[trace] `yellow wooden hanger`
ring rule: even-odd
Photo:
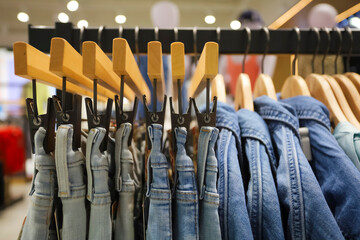
[[[173,42],[171,45],[171,67],[173,86],[173,91],[172,98],[175,102],[180,96],[181,98],[181,90],[182,86],[185,76],[185,57],[184,44],[180,42]],[[181,109],[178,110],[181,111]]]
[[[165,95],[165,86],[164,75],[162,57],[162,47],[161,42],[157,41],[152,41],[148,43],[148,69],[147,74],[148,72],[149,79],[153,81],[154,92],[155,96],[161,96]]]
[[[60,77],[49,71],[50,57],[28,44],[24,42],[17,42],[13,44],[14,59],[15,75],[25,78],[30,80],[35,79],[40,82],[58,89],[62,89],[62,81]],[[70,82],[66,84],[68,92],[82,95],[87,96],[92,96],[92,91],[89,90]],[[99,100],[104,101],[106,99],[103,95],[99,95]]]
[[[245,72],[245,67],[246,57],[251,45],[251,32],[249,28],[245,26],[245,31],[247,35],[247,40],[244,57],[243,56],[242,69],[242,73],[239,74],[236,85],[235,97],[234,102],[234,106],[235,110],[239,110],[241,108],[247,109],[251,111],[254,111],[254,106],[252,94],[251,83],[249,76]]]
[[[284,83],[281,90],[281,95],[280,95],[282,99],[289,98],[297,96],[310,96],[310,92],[307,85],[306,84],[305,80],[300,76],[296,74],[297,69],[296,66],[296,62],[297,60],[300,43],[300,31],[298,27],[294,28],[294,32],[296,33],[297,38],[297,42],[295,56],[292,63],[292,75],[287,78]]]
[[[253,94],[255,99],[256,98],[265,95],[275,100],[277,100],[277,98],[274,85],[272,80],[270,76],[266,74],[262,73],[264,72],[264,60],[268,50],[270,37],[268,28],[263,27],[262,30],[264,31],[266,38],[266,44],[264,54],[262,59],[261,68],[261,73],[257,78],[255,83],[254,90]]]
[[[225,85],[224,78],[221,74],[217,74],[213,80],[211,84],[211,90],[212,98],[213,100],[214,96],[217,96],[217,100],[222,102],[226,103],[226,90]]]
[[[50,63],[49,67],[50,71],[60,77],[65,77],[71,82],[75,84],[83,87],[91,91],[93,90],[93,81],[87,77],[83,75],[83,62],[82,57],[65,39],[61,38],[52,38],[51,42],[50,53]],[[97,93],[105,96],[108,98],[113,98],[114,94],[119,90],[115,89],[109,89],[102,86],[98,86]]]
[[[131,88],[140,99],[145,95],[150,99],[151,97],[150,90],[142,76],[133,54],[126,39],[122,38],[115,38],[113,41],[113,52],[112,54],[113,70],[120,78],[123,77],[126,84],[131,87]]]

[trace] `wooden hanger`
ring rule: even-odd
[[[358,73],[352,72],[348,72],[344,74],[346,75],[344,76],[347,76],[349,80],[353,81],[352,82],[355,86],[359,93],[360,93],[360,75]]]
[[[275,100],[276,102],[277,98],[274,85],[272,80],[270,76],[268,75],[263,73],[264,71],[264,61],[266,54],[268,50],[269,38],[269,32],[267,28],[263,27],[262,30],[265,33],[266,37],[266,44],[264,53],[261,65],[261,73],[257,78],[254,86],[254,90],[253,94],[255,99],[256,98],[265,95]]]
[[[213,80],[211,84],[211,90],[212,98],[213,100],[214,96],[217,96],[218,101],[220,101],[226,103],[226,94],[224,78],[221,74],[217,74]]]
[[[50,65],[49,67],[50,71],[60,77],[67,77],[67,80],[77,85],[79,85],[87,89],[92,92],[93,88],[93,81],[84,75],[83,74],[83,62],[82,57],[65,39],[56,37],[51,39],[50,56]],[[112,99],[114,95],[119,89],[108,89],[102,86],[98,86],[97,92],[102,95]]]
[[[197,64],[195,72],[192,78],[191,77],[190,85],[188,89],[188,96],[194,98],[206,87],[206,80],[208,79],[213,80],[218,73],[218,58],[219,52],[218,54],[219,49],[218,44],[214,42],[207,42],[204,47],[199,60]]]
[[[153,85],[156,91],[156,96],[161,96],[165,95],[165,83],[163,67],[162,56],[162,47],[160,42],[158,41],[152,41],[148,43],[148,75],[150,79],[157,82],[157,84]]]
[[[125,82],[135,93],[140,99],[145,94],[150,100],[151,96],[150,91],[148,86],[142,76],[133,54],[125,38],[115,38],[113,41],[113,52],[112,54],[113,70],[119,77],[123,76]]]

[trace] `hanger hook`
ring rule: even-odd
[[[270,37],[269,31],[267,27],[262,27],[262,29],[261,29],[265,34],[266,39],[266,43],[265,47],[264,52],[261,63],[261,73],[264,73],[264,63],[265,57],[269,49]]]
[[[123,36],[123,29],[122,25],[120,25],[118,31],[119,38],[122,38]]]
[[[85,26],[84,25],[81,29],[80,27],[79,43],[79,45],[80,55],[82,52],[82,45],[84,37]]]
[[[335,27],[337,28],[333,28],[333,29],[336,33],[338,36],[338,47],[335,58],[334,64],[335,74],[339,73],[338,72],[337,60],[339,55],[340,55],[342,44],[342,36],[340,31],[339,28]]]
[[[242,73],[245,73],[245,64],[247,55],[250,49],[251,41],[251,32],[250,28],[246,27],[245,26],[244,30],[246,34],[247,38],[245,51],[244,54],[242,65]]]
[[[154,33],[155,41],[158,41],[159,33],[159,28],[156,26],[154,29]]]
[[[134,30],[135,47],[135,52],[138,66],[139,65],[140,65],[139,49],[139,28],[137,25]]]
[[[352,54],[353,40],[353,36],[352,31],[350,27],[346,27],[345,30],[349,36],[349,41],[350,41],[349,45],[349,49],[346,59],[346,71],[349,72],[350,70],[350,57]]]
[[[325,27],[325,28],[321,29],[325,32],[327,39],[327,41],[326,48],[323,55],[322,64],[322,74],[325,74],[325,59],[327,55],[330,48],[331,37],[330,34],[329,29]]]
[[[193,30],[193,45],[194,49],[193,47],[194,53],[194,58],[196,63],[197,63],[197,59],[198,61],[197,56],[197,27],[194,27]]]
[[[294,27],[293,29],[296,34],[296,45],[295,56],[292,63],[292,74],[295,75],[296,73],[295,69],[296,65],[296,63],[298,56],[300,46],[300,42],[301,38],[300,31],[298,27]]]
[[[319,51],[320,41],[320,34],[318,28],[314,27],[312,27],[311,30],[312,31],[315,33],[316,41],[316,43],[314,52],[312,60],[312,72],[315,73],[315,59]]]
[[[220,44],[221,36],[221,28],[219,27],[216,28],[217,39],[217,43]]]
[[[102,48],[102,44],[103,46],[102,42],[102,38],[103,32],[105,28],[105,26],[103,25],[101,26],[100,26],[98,30],[97,43],[99,46],[101,50]]]
[[[178,28],[176,27],[174,27],[174,41],[177,42],[178,40]]]

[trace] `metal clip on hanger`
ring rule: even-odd
[[[199,129],[203,126],[216,126],[216,115],[217,99],[218,98],[214,97],[212,109],[210,111],[210,81],[217,75],[218,71],[218,65],[219,47],[217,43],[213,42],[207,42],[204,47],[199,60],[194,74],[191,80],[190,86],[188,90],[188,94],[192,99],[197,118]],[[201,92],[206,87],[206,109],[205,113],[200,113],[197,106],[194,98]],[[196,39],[196,31],[194,31],[194,39]],[[197,45],[196,41],[194,44]]]
[[[153,81],[153,91],[152,102],[153,112],[150,111],[147,105],[146,98],[145,94],[143,97],[145,112],[146,125],[147,127],[153,124],[159,124],[164,126],[165,111],[166,107],[167,96],[164,94],[165,90],[165,86],[163,72],[162,53],[162,49],[161,42],[157,41],[152,41],[148,43],[148,74],[149,78]],[[161,96],[163,95],[164,97],[162,109],[159,113],[157,110],[157,95]],[[151,142],[150,143],[148,133],[147,135],[147,140],[148,148],[151,149]],[[158,87],[158,80],[160,81],[160,85]],[[155,32],[155,36],[157,35]]]
[[[175,42],[171,44],[171,59],[172,73],[173,85],[177,86],[178,115],[176,114],[173,106],[172,97],[170,97],[171,121],[172,131],[174,139],[173,142],[173,148],[176,152],[175,128],[185,127],[187,131],[187,139],[185,144],[185,148],[188,152],[188,148],[191,137],[190,129],[191,115],[191,98],[190,103],[187,112],[183,114],[182,101],[182,96],[181,92],[182,86],[185,76],[185,57],[184,44],[180,42]]]

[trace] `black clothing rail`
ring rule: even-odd
[[[161,42],[163,53],[170,54],[170,44],[175,41],[183,42],[185,46],[185,52],[188,54],[200,54],[205,43],[209,41],[214,41],[219,43],[219,50],[220,54],[243,54],[246,47],[247,37],[244,29],[238,30],[224,29],[208,28],[178,28],[177,32],[173,29],[139,28],[141,29],[131,28],[106,28],[105,26],[99,35],[99,28],[84,28],[82,35],[82,41],[93,41],[97,42],[104,52],[108,54],[112,52],[112,40],[120,35],[128,41],[133,53],[144,54],[147,52],[147,42],[157,40]],[[56,22],[54,27],[48,27],[28,25],[28,43],[43,52],[50,53],[50,43],[52,37],[61,37],[65,39],[78,51],[80,50],[80,36],[81,30],[78,28],[74,28],[72,23],[60,23]],[[297,37],[294,29],[281,29],[279,30],[269,30],[270,38],[267,54],[291,54],[295,53],[297,45]],[[299,54],[313,54],[315,50],[317,41],[315,32],[308,29],[300,29],[300,38]],[[260,29],[251,30],[251,42],[249,54],[263,54],[266,47],[266,39],[264,31]],[[341,55],[347,55],[351,49],[351,36],[343,29],[341,29],[342,41],[340,52]],[[352,29],[352,55],[360,55],[360,30]],[[339,38],[336,31],[330,29],[330,46],[328,54],[337,54],[339,46]],[[320,30],[320,45],[318,54],[325,53],[328,45],[328,39],[325,31]]]

